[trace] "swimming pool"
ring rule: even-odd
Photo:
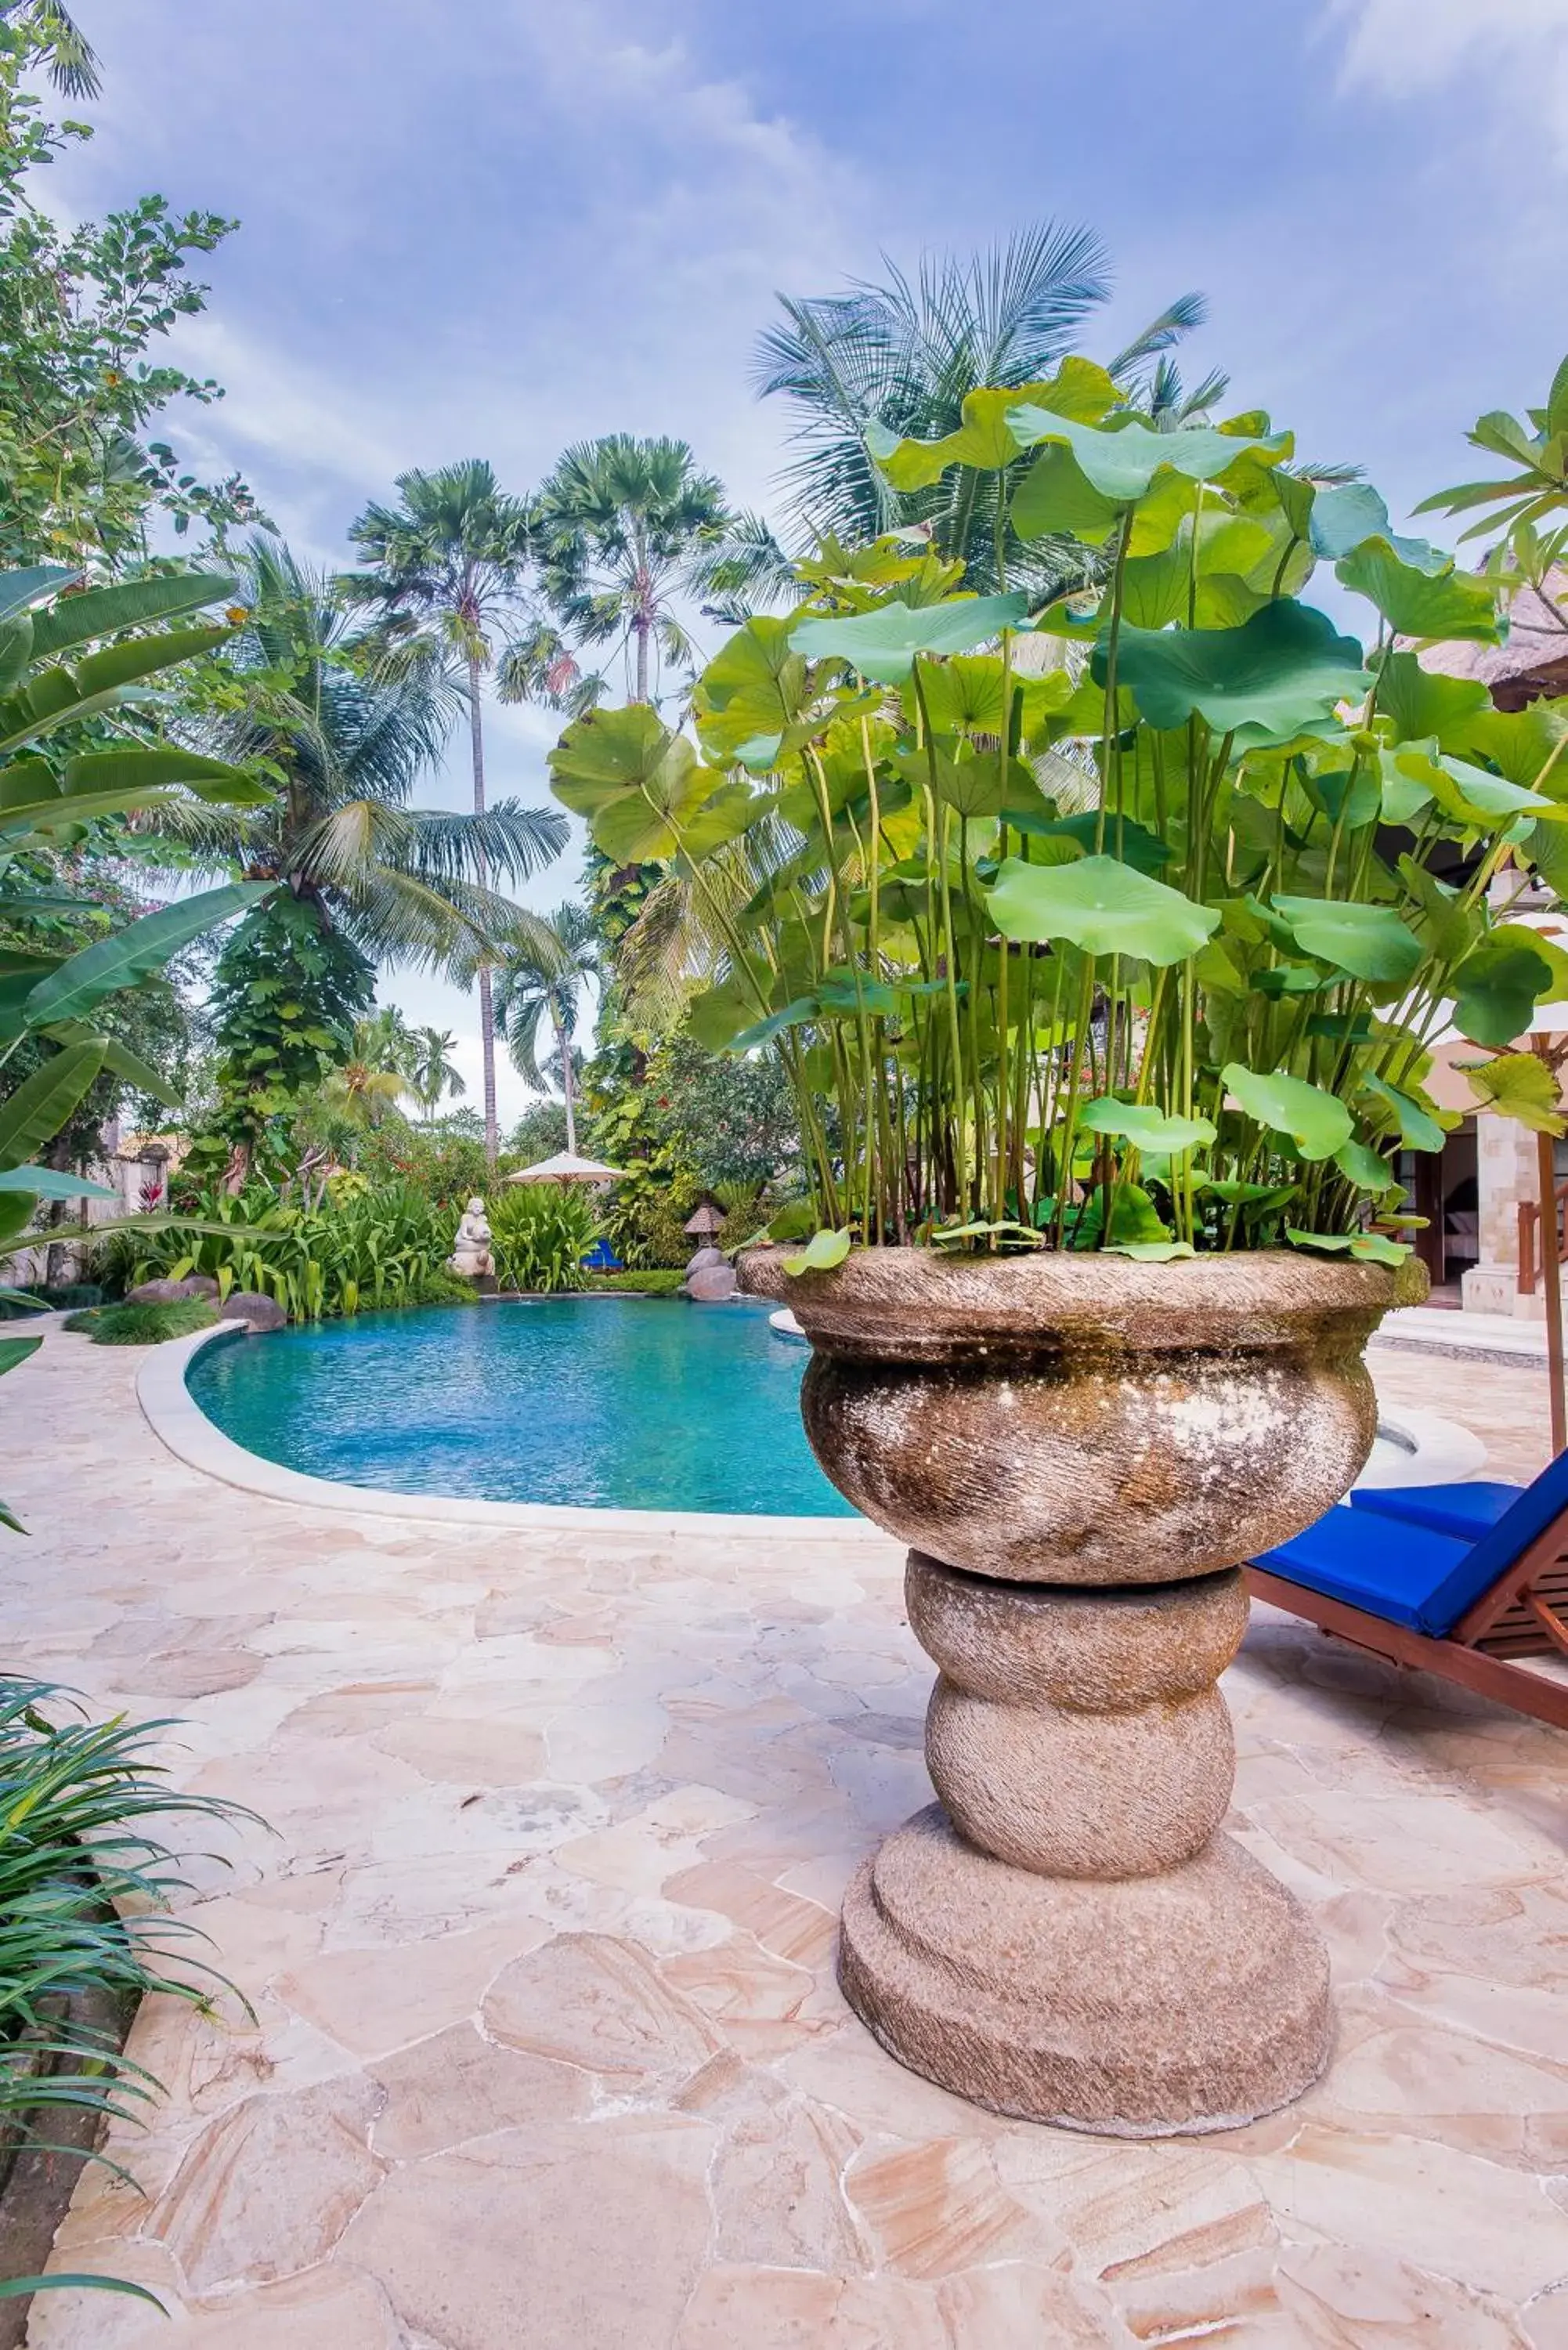
[[[597,1295],[380,1314],[202,1347],[187,1372],[190,1395],[208,1419],[246,1451],[307,1475],[388,1491],[512,1502],[630,1509],[855,1517],[816,1465],[800,1423],[797,1394],[808,1351],[772,1336],[766,1305],[743,1302],[709,1308],[686,1302]]]

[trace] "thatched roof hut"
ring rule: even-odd
[[[1568,567],[1555,567],[1547,576],[1544,594],[1529,585],[1521,587],[1510,601],[1510,632],[1504,644],[1449,643],[1430,648],[1421,654],[1422,666],[1435,672],[1484,682],[1500,711],[1519,711],[1536,700],[1568,694]]]

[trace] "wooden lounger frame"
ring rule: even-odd
[[[1522,1669],[1515,1659],[1535,1655],[1568,1655],[1568,1513],[1563,1513],[1508,1568],[1459,1620],[1453,1632],[1439,1640],[1251,1565],[1247,1570],[1252,1596],[1397,1664],[1431,1673],[1560,1728],[1568,1731],[1568,1681]],[[1402,1521],[1386,1520],[1391,1538],[1397,1538]]]

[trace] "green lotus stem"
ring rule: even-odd
[[[981,1066],[981,1019],[984,954],[984,940],[972,888],[972,870],[968,848],[968,816],[959,815],[959,862],[964,906],[973,946],[973,964],[969,973],[968,1002],[971,1066],[971,1094],[974,1128],[974,1159],[980,1203],[983,1211],[989,1155]],[[947,841],[949,812],[944,809],[944,852]]]
[[[929,862],[934,849],[940,862],[940,899],[947,988],[953,1055],[953,1071],[957,1100],[961,1104],[963,1057],[958,1005],[948,852],[948,810],[943,806],[940,828],[937,822],[936,764],[935,743],[918,653],[910,663],[928,762],[926,797]],[[967,1212],[969,1201],[968,1159],[961,1108],[954,1121],[954,1148],[961,1212]]]
[[[1126,566],[1131,532],[1131,509],[1125,510],[1118,532],[1117,550],[1112,582],[1111,607],[1107,641],[1104,731],[1102,740],[1100,803],[1095,839],[1095,854],[1104,853],[1108,794],[1112,791],[1112,756],[1115,749],[1116,814],[1120,824],[1120,765],[1117,697],[1118,658]]]
[[[1095,957],[1085,955],[1080,991],[1068,1090],[1062,1156],[1058,1169],[1057,1206],[1054,1226],[1056,1245],[1062,1245],[1068,1188],[1071,1184],[1077,1116],[1080,1104],[1083,1058],[1089,1034],[1095,980]]]
[[[824,908],[822,959],[825,972],[832,966],[832,936],[836,912],[836,856],[834,839],[831,803],[825,773],[815,749],[808,745],[803,754],[803,763],[816,787],[824,827],[826,865],[826,885]],[[846,941],[845,962],[847,966],[851,959]]]
[[[1182,1021],[1182,1087],[1183,1116],[1193,1116],[1194,1092],[1194,1014],[1195,973],[1192,957],[1184,960],[1184,980],[1180,993]],[[1181,1235],[1190,1245],[1195,1243],[1195,1211],[1190,1153],[1184,1168],[1183,1194],[1184,1229]]]

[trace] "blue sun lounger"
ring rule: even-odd
[[[1486,1482],[1403,1488],[1361,1488],[1301,1534],[1251,1563],[1248,1575],[1254,1596],[1399,1664],[1432,1672],[1561,1728],[1568,1729],[1568,1678],[1526,1669],[1520,1659],[1568,1655],[1568,1454],[1563,1454],[1528,1487]]]

